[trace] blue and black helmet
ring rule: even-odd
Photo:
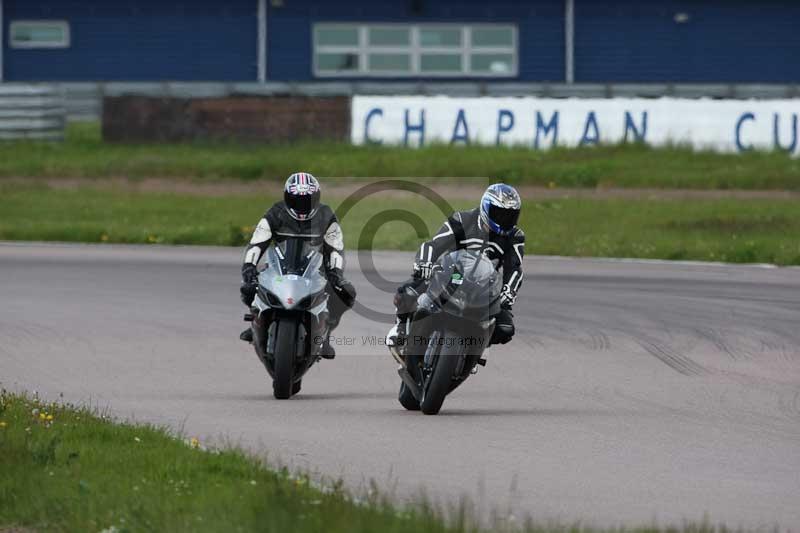
[[[488,187],[482,197],[480,205],[480,220],[484,227],[490,231],[502,235],[507,235],[515,228],[519,218],[522,202],[519,194],[513,187],[499,182]]]

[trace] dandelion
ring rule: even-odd
[[[51,422],[55,419],[54,418],[52,414],[47,414],[46,417],[46,421]]]
[[[200,445],[199,441],[196,437],[192,437],[189,443],[191,448],[197,449]]]
[[[137,443],[140,443],[141,441],[142,440],[138,437],[134,437],[134,441]]]
[[[39,419],[44,421],[45,419],[46,421],[47,415],[44,413],[40,413],[39,415]]]
[[[0,428],[4,428],[7,427],[7,423],[4,421],[0,421]]]

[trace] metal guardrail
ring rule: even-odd
[[[64,138],[65,115],[62,96],[55,88],[42,86],[0,85],[0,140],[24,139],[39,140],[60,140]]]
[[[369,81],[284,83],[283,82],[253,83],[189,82],[116,82],[54,83],[46,86],[54,88],[62,95],[68,121],[99,120],[102,114],[102,100],[104,96],[140,95],[159,97],[224,97],[234,95],[294,95],[317,96],[388,95],[510,96],[536,96],[560,98],[577,97],[592,98],[633,97],[654,98],[666,96],[686,98],[753,99],[800,98],[800,85],[758,84],[621,84],[489,82],[383,82]],[[18,86],[13,84],[0,84],[0,88]]]

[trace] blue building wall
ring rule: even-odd
[[[253,81],[257,80],[257,0],[4,0],[4,33],[7,37],[10,21],[24,19],[65,19],[71,24],[72,44],[68,49],[10,49],[4,38],[4,79],[11,81],[108,81],[198,80]],[[800,82],[800,0],[575,0],[575,78],[576,82]],[[278,81],[312,81],[312,27],[315,22],[339,21],[368,22],[500,22],[516,24],[519,29],[519,81],[564,81],[564,0],[340,0],[284,0],[278,8],[268,1],[267,50],[268,79]],[[685,22],[676,21],[677,14],[689,15]]]
[[[667,0],[650,1],[629,0],[575,0],[575,77],[579,82],[800,82],[800,3],[796,0]],[[685,22],[676,22],[677,14],[689,15]]]
[[[312,27],[315,22],[403,22],[418,23],[441,22],[462,22],[467,23],[504,22],[517,24],[519,32],[519,80],[559,81],[564,79],[564,0],[541,0],[529,1],[497,0],[490,2],[483,0],[433,0],[418,2],[421,7],[418,12],[413,7],[415,3],[407,0],[350,0],[346,2],[326,2],[318,0],[286,0],[283,7],[269,9],[267,37],[268,41],[268,77],[273,80],[313,80],[311,55],[312,51]]]
[[[126,80],[133,81],[156,80],[255,80],[257,76],[257,12],[255,0],[187,0],[176,2],[168,0],[4,0],[4,35],[8,35],[9,22],[16,19],[61,19],[70,21],[72,46],[65,49],[10,49],[5,38],[4,69],[5,79],[16,81],[83,81]]]

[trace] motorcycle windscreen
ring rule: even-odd
[[[479,320],[492,315],[499,311],[499,301],[502,288],[502,280],[500,274],[495,270],[494,265],[485,255],[477,251],[462,249],[443,256],[438,263],[440,267],[432,278],[428,291],[429,296],[450,314],[467,317]]]
[[[277,253],[282,273],[287,274],[303,275],[306,271],[313,258],[319,253],[315,246],[312,245],[309,239],[296,237],[287,239],[277,244]]]

